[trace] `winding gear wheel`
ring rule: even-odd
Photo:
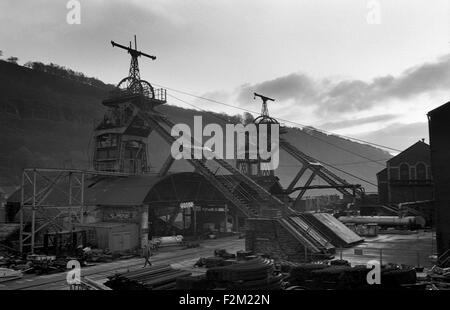
[[[150,83],[144,80],[138,80],[132,77],[128,76],[120,81],[117,86],[120,89],[129,91],[136,94],[142,94],[147,97],[152,99],[155,98],[155,95],[153,87]]]
[[[253,121],[255,125],[264,124],[279,124],[279,122],[275,119],[267,115],[260,115]]]

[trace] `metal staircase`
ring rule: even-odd
[[[254,181],[253,179],[242,173],[237,169],[235,168],[224,159],[215,158],[211,159],[227,171],[237,180],[242,182],[248,186],[258,194],[259,198],[256,200],[261,200],[269,202],[279,207],[283,206],[284,203],[264,189],[264,188]],[[171,128],[176,125],[173,123],[165,117],[159,117],[159,120]],[[172,142],[176,140],[167,132],[166,132],[170,137],[170,143],[174,143]]]
[[[398,206],[392,205],[381,205],[381,208],[385,210],[389,215],[395,216],[399,216],[400,212],[400,210],[396,207]]]
[[[294,225],[300,228],[304,233],[304,234],[309,236],[312,241],[316,246],[319,249],[324,253],[334,250],[334,246],[326,237],[321,234],[319,229],[316,227],[307,219],[300,214],[298,214],[295,216],[288,217],[288,221]]]
[[[196,159],[185,159],[201,174],[234,205],[247,217],[257,217],[259,214],[259,210],[250,204],[251,200],[259,204],[266,203],[270,203],[276,207],[281,207],[285,205],[278,199],[274,197],[254,181],[241,173],[231,165],[224,160],[220,159],[212,159],[221,167],[225,169],[234,179],[244,183],[258,195],[251,194],[239,185],[235,186],[230,183],[230,179],[222,178],[214,173],[207,166],[204,160]],[[177,140],[170,134],[170,130],[163,127],[163,123],[171,128],[175,125],[164,116],[156,113],[148,113],[144,110],[138,107],[138,115],[145,121],[170,145]]]
[[[251,199],[246,199],[242,192],[236,191],[234,185],[230,181],[223,178],[219,178],[216,174],[212,172],[202,160],[192,160],[196,169],[209,181],[219,190],[236,206],[245,214],[250,217],[258,217],[258,210],[250,206],[249,200]],[[198,166],[202,167],[199,169]]]

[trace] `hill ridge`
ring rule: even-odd
[[[85,84],[80,82],[6,62],[0,60],[0,186],[17,186],[20,182],[21,170],[25,167],[39,166],[88,168],[92,144],[92,137],[95,120],[103,117],[105,109],[101,103],[112,86],[104,83],[104,88]],[[309,128],[289,127],[286,137],[292,144],[309,155],[327,163],[346,164],[345,170],[370,181],[376,184],[376,173],[383,169],[383,163],[364,163],[365,159],[353,154],[358,154],[374,160],[387,159],[392,155],[375,147],[328,134]],[[192,125],[193,115],[202,115],[205,123],[218,123],[219,118],[225,118],[232,122],[238,122],[241,118],[210,111],[199,111],[165,104],[157,109],[168,115],[173,122]],[[164,145],[164,141],[153,134],[149,138],[150,162],[154,170],[163,162],[169,151],[169,146]],[[296,162],[283,151],[280,155],[280,167],[276,172],[283,185],[287,186],[296,173]],[[336,171],[339,176],[352,183],[362,182]],[[369,191],[376,191],[374,187],[367,184],[361,184]],[[187,167],[180,164],[173,169],[184,169]],[[352,162],[360,162],[359,164],[347,165]],[[328,191],[315,191],[319,194]],[[342,150],[347,148],[351,153]],[[333,143],[340,147],[333,147]]]

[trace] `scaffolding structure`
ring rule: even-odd
[[[27,252],[34,253],[37,245],[36,238],[37,234],[45,229],[56,231],[61,231],[66,228],[57,221],[65,217],[69,219],[68,223],[71,228],[77,223],[81,224],[84,222],[85,202],[85,194],[86,182],[93,177],[112,176],[126,176],[129,174],[87,170],[73,169],[31,168],[23,169],[22,177],[21,196],[21,201],[19,209],[20,227],[19,248],[21,253],[25,252],[25,248],[29,248]],[[47,199],[52,195],[52,200]]]

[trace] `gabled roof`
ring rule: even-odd
[[[418,149],[423,149],[429,152],[430,150],[430,146],[423,141],[421,140],[418,141],[400,153],[393,157],[388,160],[387,163],[389,163],[397,159],[402,156],[406,155],[407,153],[412,152]]]
[[[385,174],[387,175],[387,168],[385,168],[383,169],[377,173],[377,176],[381,176]]]
[[[147,195],[155,184],[162,179],[156,175],[142,175],[140,176],[118,177],[108,177],[100,180],[96,183],[90,185],[85,191],[85,205],[123,205],[128,206],[133,205],[135,206],[142,205]]]

